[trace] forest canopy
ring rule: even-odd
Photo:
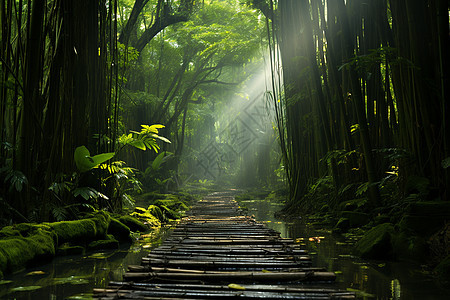
[[[7,0],[1,2],[0,144],[0,201],[2,222],[59,219],[90,209],[119,211],[143,189],[167,191],[190,181],[218,180],[226,184],[273,187],[279,185],[288,187],[287,212],[316,209],[325,204],[334,207],[346,199],[365,198],[372,208],[393,206],[412,199],[448,199],[450,157],[448,105],[449,79],[449,9],[447,1],[335,0],[140,0],[77,1]]]

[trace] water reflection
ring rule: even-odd
[[[307,224],[300,219],[294,222],[282,222],[274,218],[274,212],[281,209],[282,205],[271,203],[265,200],[250,200],[241,202],[249,209],[249,213],[255,215],[258,220],[263,222],[269,227],[281,232],[281,237],[292,238],[301,244],[305,244],[311,255],[314,266],[326,268],[330,271],[334,271],[337,275],[336,284],[338,288],[347,289],[356,292],[360,299],[428,299],[432,300],[449,299],[450,289],[441,285],[430,276],[423,272],[421,266],[412,263],[404,262],[366,261],[349,255],[353,241],[351,237],[347,239],[341,236],[332,234],[326,230],[318,230]]]
[[[94,288],[102,287],[106,287],[109,281],[121,281],[128,265],[133,265],[140,264],[141,258],[149,253],[152,248],[157,246],[165,235],[167,230],[166,229],[146,236],[142,239],[132,244],[124,245],[119,249],[114,251],[107,251],[88,253],[84,257],[76,256],[72,256],[58,257],[47,264],[6,277],[4,281],[0,281],[0,299],[7,299],[92,299],[92,292]]]

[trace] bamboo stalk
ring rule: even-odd
[[[121,299],[166,299],[160,297],[171,297],[168,299],[173,299],[173,297],[193,298],[197,299],[200,297],[203,299],[207,299],[236,298],[236,297],[243,298],[249,298],[253,299],[262,297],[260,291],[240,291],[236,290],[216,291],[192,290],[187,290],[179,288],[181,289],[164,290],[160,289],[130,290],[125,290],[117,291],[113,289],[95,289],[94,294],[103,294],[106,296],[117,296]],[[331,298],[329,294],[317,292],[307,292],[285,293],[273,292],[267,291],[263,294],[269,299],[329,299]],[[333,299],[354,299],[354,295],[348,292],[346,293],[342,293],[337,295],[333,294]],[[349,298],[342,298],[344,297],[351,297]]]
[[[186,237],[193,239],[221,238],[236,239],[246,239],[250,238],[255,239],[279,239],[278,235],[270,234],[258,233],[260,232],[254,233],[247,233],[241,234],[236,232],[232,233],[226,232],[219,233],[209,232],[196,232],[184,233],[178,232],[180,233],[174,233],[169,236],[172,238],[177,239]]]
[[[149,254],[146,258],[150,259],[177,260],[185,260],[187,259],[195,261],[201,260],[202,261],[220,261],[237,262],[241,261],[258,262],[267,262],[269,261],[274,262],[297,261],[309,261],[311,257],[307,256],[292,256],[276,257],[272,256],[260,257],[251,257],[241,256],[237,257],[233,256],[220,257],[214,256],[189,256],[191,255],[182,256],[174,254],[175,255],[165,255]]]
[[[173,297],[177,297],[176,299],[199,299],[197,298],[207,299],[236,298],[235,297],[253,299],[261,297],[261,293],[252,291],[241,291],[231,290],[218,292],[197,290],[173,290],[167,291],[158,289],[152,290],[141,290],[137,291],[133,290],[124,290],[118,291],[111,289],[95,289],[94,293],[98,296],[114,297],[118,297],[121,299],[174,299]],[[306,293],[285,293],[281,294],[276,292],[265,292],[264,294],[269,299],[330,299],[330,295],[322,293],[316,293],[312,292]],[[348,293],[336,298],[333,294],[333,299],[353,299],[355,298]],[[343,298],[348,296],[351,298]],[[110,298],[114,300],[118,298]]]
[[[287,255],[273,256],[255,255],[251,256],[245,255],[224,255],[220,256],[216,255],[197,255],[193,256],[192,254],[180,255],[179,253],[157,254],[153,254],[151,253],[147,255],[148,258],[161,259],[186,259],[186,258],[194,260],[207,260],[226,261],[224,260],[231,261],[239,260],[258,261],[270,261],[303,260],[308,260],[311,258],[308,256],[299,256]]]
[[[228,272],[226,271],[200,270],[192,269],[182,269],[176,268],[158,267],[150,266],[136,265],[128,265],[128,271],[131,272],[173,272],[178,273],[176,272],[191,273],[203,273],[207,274],[216,272],[225,273]],[[322,272],[327,270],[325,268],[315,267],[304,267],[302,268],[283,268],[283,272],[305,272],[314,271],[318,272],[318,271]],[[234,272],[236,271],[227,271],[229,272]]]
[[[213,239],[202,239],[187,238],[183,239],[167,239],[163,244],[197,244],[195,245],[212,244],[216,245],[218,244],[222,245],[223,244],[229,244],[252,245],[262,245],[266,244],[273,245],[289,243],[293,243],[293,240],[278,240],[280,239],[275,240],[261,239],[262,240],[254,239],[219,239],[221,238]]]
[[[203,256],[210,257],[233,257],[237,258],[241,257],[246,258],[263,258],[272,257],[279,258],[290,257],[294,255],[305,255],[308,253],[306,252],[293,253],[279,252],[280,253],[274,252],[269,253],[265,252],[259,252],[265,254],[252,254],[255,252],[232,253],[234,252],[219,252],[219,253],[211,251],[206,253],[201,251],[157,251],[153,250],[150,254],[157,254],[176,255],[192,257],[193,255],[203,257]]]
[[[222,281],[231,282],[239,280],[250,280],[253,282],[283,282],[290,281],[288,282],[307,281],[334,281],[336,276],[333,272],[316,272],[313,271],[309,272],[275,272],[271,273],[259,272],[235,272],[199,274],[187,273],[180,272],[176,273],[148,272],[138,273],[125,273],[124,278],[128,280],[158,279],[177,280],[200,280],[208,282],[213,281]]]
[[[300,245],[290,245],[288,248],[284,245],[275,245],[271,244],[254,246],[250,245],[223,245],[223,247],[219,247],[215,245],[204,245],[182,244],[176,243],[178,244],[171,244],[163,245],[151,251],[153,252],[162,251],[192,251],[215,252],[219,253],[228,252],[238,252],[261,253],[274,253],[272,254],[281,253],[306,253],[306,250],[300,248]]]
[[[240,268],[263,269],[279,269],[289,267],[295,267],[299,268],[303,265],[308,265],[312,262],[310,260],[298,261],[271,262],[257,261],[259,262],[249,261],[240,261],[236,260],[232,261],[223,261],[211,260],[207,261],[195,260],[158,259],[146,258],[142,258],[142,263],[154,266],[166,266],[187,267],[218,268],[236,269]]]
[[[274,285],[242,284],[241,286],[248,290],[259,291],[300,292],[310,292],[333,293],[345,293],[354,294],[354,293],[332,288],[306,287],[307,286],[297,287],[292,287],[284,285]],[[179,283],[151,283],[121,282],[116,282],[112,281],[109,285],[112,286],[125,287],[127,288],[132,287],[167,288],[165,289],[181,287]],[[195,284],[183,284],[182,287],[189,289],[205,289],[226,290],[231,288],[227,285],[196,284]]]

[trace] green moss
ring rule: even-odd
[[[162,209],[163,205],[164,206],[174,211],[185,211],[189,209],[189,207],[181,200],[179,196],[171,194],[168,194],[164,199],[160,199],[155,201],[154,204]]]
[[[171,219],[175,220],[181,217],[181,215],[167,206],[165,205],[159,205],[160,208],[165,217],[169,218],[167,219]]]
[[[115,218],[111,218],[108,229],[108,234],[112,234],[114,237],[120,241],[131,241],[130,234],[130,228]]]
[[[104,238],[106,235],[110,220],[110,217],[108,213],[102,211],[98,211],[92,219],[95,223],[96,227],[96,237],[99,238]]]
[[[14,228],[12,227],[14,226],[6,226],[0,230],[0,238],[6,238],[14,236],[18,236],[20,235],[20,231]]]
[[[81,219],[83,220],[68,221],[64,221],[52,223],[48,223],[47,225],[54,229],[58,237],[58,243],[61,244],[68,242],[79,242],[89,240],[93,240],[97,237],[97,233],[96,224],[92,219]]]
[[[150,228],[136,218],[128,215],[125,216],[121,216],[119,219],[119,221],[130,228],[130,230],[136,232],[136,231],[143,232],[150,230],[148,229]]]
[[[7,257],[6,257],[4,252],[0,250],[0,272],[4,271],[6,268],[8,261]]]
[[[135,212],[130,215],[135,218],[136,218],[146,226],[148,225],[147,229],[148,231],[148,227],[159,227],[161,226],[161,222],[154,216],[147,211],[144,213],[139,213]]]
[[[375,227],[368,231],[366,233],[355,245],[354,252],[363,258],[372,259],[389,259],[393,257],[392,235],[394,234],[394,228],[392,224],[388,223],[384,223]]]
[[[35,253],[35,259],[38,260],[45,259],[49,259],[55,256],[55,245],[52,233],[44,231],[39,229],[36,234],[24,239],[28,241],[29,247],[32,247]]]
[[[162,222],[167,222],[168,220],[159,207],[155,205],[150,205],[147,210],[148,210],[149,213],[154,216]]]
[[[3,261],[0,267],[1,271],[14,272],[19,270],[36,261],[46,260],[52,258],[55,254],[55,246],[52,234],[39,229],[37,233],[28,237],[20,237],[22,236],[0,240],[0,252],[5,259],[6,257],[6,263]]]
[[[33,254],[31,248],[28,247],[26,240],[20,236],[16,238],[11,238],[4,240],[0,240],[0,250],[6,258],[6,264],[1,264],[1,271],[6,272],[12,272],[17,271],[25,267],[27,262],[33,260]]]

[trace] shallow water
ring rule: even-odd
[[[449,299],[450,291],[449,287],[444,288],[431,277],[424,274],[419,266],[403,262],[367,261],[361,260],[349,255],[350,251],[349,243],[342,237],[333,235],[326,231],[318,231],[301,220],[289,223],[280,221],[274,218],[274,212],[281,209],[281,205],[260,200],[250,200],[242,201],[249,209],[249,214],[255,214],[257,220],[264,222],[267,226],[281,232],[282,237],[293,238],[299,243],[304,243],[310,252],[314,266],[326,267],[328,271],[333,271],[337,273],[337,280],[333,287],[344,289],[350,289],[356,292],[360,299]],[[58,257],[49,263],[6,277],[0,284],[0,299],[91,299],[93,288],[106,287],[109,281],[121,281],[128,265],[140,264],[141,258],[149,253],[152,248],[157,246],[168,232],[164,229],[130,245],[124,245],[120,250],[89,253],[83,257],[77,256]],[[34,275],[26,275],[34,271]]]
[[[324,267],[329,271],[335,271],[337,276],[335,285],[340,288],[352,290],[356,292],[360,299],[428,299],[433,300],[450,299],[450,287],[439,283],[431,276],[424,273],[421,266],[406,262],[366,261],[351,256],[351,242],[340,235],[333,235],[330,231],[322,230],[317,230],[300,219],[290,223],[278,221],[274,216],[274,212],[281,209],[282,205],[262,200],[241,201],[249,210],[249,214],[254,214],[257,220],[264,222],[267,226],[281,232],[281,237],[292,238],[299,243],[304,243],[309,251],[313,261],[313,266]]]
[[[164,236],[168,230],[164,229],[146,236],[144,239],[137,241],[131,245],[123,245],[120,249],[112,251],[91,252],[83,256],[73,256],[57,257],[47,264],[42,265],[8,276],[2,281],[0,281],[0,299],[27,299],[32,300],[39,299],[92,299],[92,292],[94,288],[106,287],[109,281],[121,281],[128,265],[139,265],[142,257],[148,254],[152,248],[156,247]]]

